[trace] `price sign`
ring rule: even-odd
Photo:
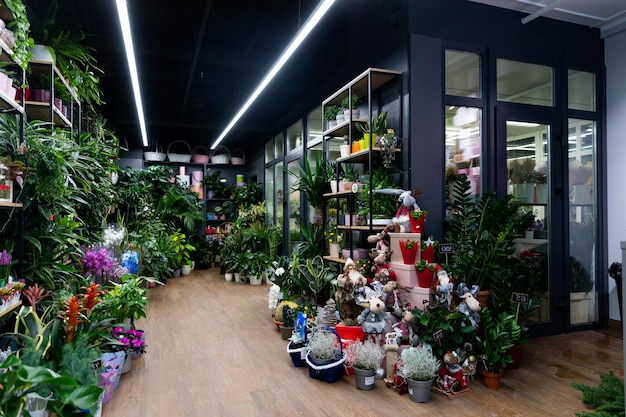
[[[92,361],[92,369],[95,370],[100,369],[102,366],[102,361],[101,359],[97,359],[97,360]]]
[[[513,292],[511,296],[511,301],[515,303],[517,303],[516,314],[516,322],[517,322],[520,310],[520,306],[523,304],[528,304],[530,300],[528,294],[523,293]]]
[[[433,337],[434,341],[438,342],[440,347],[441,345],[441,340],[443,339],[444,335],[443,330],[439,330],[433,334]]]
[[[439,253],[442,254],[450,254],[454,253],[454,248],[453,244],[440,244],[439,247]]]
[[[511,301],[515,303],[523,304],[527,304],[529,302],[529,298],[528,294],[523,293],[513,292],[511,297]]]
[[[450,255],[454,253],[454,248],[453,244],[452,244],[446,243],[448,244],[439,244],[438,249],[439,247],[439,252],[440,254],[444,254],[446,259],[446,264],[449,264],[449,255]]]

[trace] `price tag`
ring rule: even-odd
[[[527,304],[529,302],[529,298],[528,294],[523,293],[513,292],[511,297],[511,301],[515,303],[523,304]]]
[[[439,341],[444,338],[443,337],[444,335],[443,330],[439,330],[433,334],[433,337],[434,341]]]
[[[439,244],[438,249],[439,247],[439,253],[442,254],[450,254],[454,253],[454,248],[453,244]]]
[[[100,369],[102,366],[102,361],[101,359],[97,359],[97,360],[92,361],[92,369],[95,370]]]
[[[476,356],[477,358],[477,360],[484,362],[488,359],[488,356],[485,354],[480,354]]]

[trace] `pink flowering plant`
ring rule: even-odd
[[[127,354],[130,353],[142,354],[146,352],[146,344],[143,336],[144,334],[143,330],[133,329],[127,329],[120,326],[116,326],[111,329],[111,335],[116,343],[109,345],[108,348],[112,351],[125,351]]]
[[[9,278],[12,261],[12,255],[3,250],[0,254],[0,286],[5,286]]]
[[[110,255],[106,248],[95,248],[86,250],[82,260],[83,270],[87,277],[90,277],[96,280],[102,279],[108,276],[115,266],[116,262]]]

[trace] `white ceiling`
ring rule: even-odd
[[[524,0],[469,0],[479,3],[518,11],[527,14],[522,22],[530,21],[540,16],[569,22],[595,28],[600,28],[604,37],[626,26],[626,0],[544,0],[540,1]]]

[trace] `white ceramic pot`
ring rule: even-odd
[[[37,61],[49,63],[53,63],[54,61],[53,57],[48,47],[40,44],[37,44],[32,48],[33,60]]]
[[[183,265],[181,268],[181,272],[183,276],[186,276],[190,274],[192,269],[191,266],[192,265]]]

